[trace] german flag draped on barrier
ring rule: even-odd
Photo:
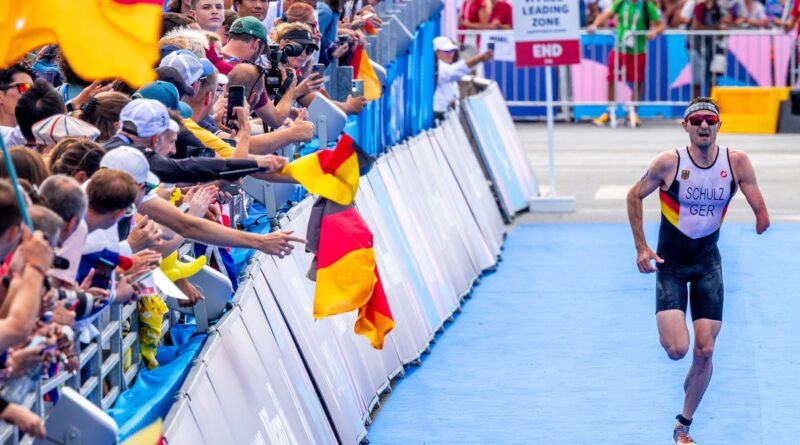
[[[281,173],[292,177],[300,182],[310,193],[319,195],[342,205],[350,204],[354,199],[358,189],[359,176],[368,171],[373,161],[350,136],[343,134],[337,143],[335,149],[319,151],[300,158],[290,163]]]
[[[312,210],[307,233],[307,249],[316,255],[307,276],[316,282],[314,301],[314,317],[318,319],[359,309],[358,316],[354,329],[356,333],[367,337],[374,348],[382,349],[385,335],[394,328],[394,321],[378,272],[373,245],[373,234],[352,203],[358,190],[359,176],[371,168],[372,161],[348,135],[342,135],[335,148],[314,153],[296,160],[286,167],[282,173],[291,175],[311,192],[320,195]]]
[[[158,42],[161,23],[162,0],[37,0],[33,1],[3,1],[4,14],[0,20],[0,25],[6,32],[0,39],[0,66],[12,66],[29,51],[53,43],[58,43],[69,64],[80,77],[86,79],[105,79],[120,78],[134,88],[156,79],[152,67],[159,61]]]

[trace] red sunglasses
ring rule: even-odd
[[[5,91],[12,88],[16,88],[19,93],[22,94],[26,92],[31,89],[31,84],[29,83],[16,83],[7,85],[3,86],[0,86],[0,90]]]
[[[720,120],[719,116],[713,115],[699,115],[697,116],[689,116],[686,120],[690,125],[695,126],[700,126],[704,121],[710,126],[716,125]]]

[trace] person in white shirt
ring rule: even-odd
[[[458,46],[447,37],[441,36],[433,40],[434,49],[437,60],[437,81],[434,96],[434,112],[443,113],[455,105],[460,96],[458,82],[461,78],[469,73],[471,68],[475,66],[480,62],[491,60],[493,56],[493,51],[487,51],[466,60],[455,61],[458,50]]]
[[[22,65],[15,65],[7,69],[0,70],[0,135],[7,147],[18,145],[25,145],[28,141],[22,134],[17,124],[15,112],[17,103],[22,94],[30,89],[33,83],[34,73],[28,68]]]

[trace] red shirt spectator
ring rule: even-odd
[[[485,1],[486,0],[465,0],[461,10],[461,18],[459,26],[459,29],[482,29],[487,27],[486,25],[481,23],[481,13],[484,12],[486,23],[488,23],[489,8]]]
[[[490,16],[489,21],[493,28],[504,29],[511,29],[513,26],[512,8],[511,4],[503,0],[497,0],[492,9]]]
[[[791,20],[795,25],[796,23],[798,33],[800,33],[800,0],[795,0],[792,7],[790,14]]]

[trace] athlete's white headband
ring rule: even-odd
[[[703,110],[707,110],[712,112],[718,116],[719,116],[719,111],[717,107],[713,103],[709,102],[698,102],[686,108],[683,116],[685,120],[690,114],[695,112]]]

